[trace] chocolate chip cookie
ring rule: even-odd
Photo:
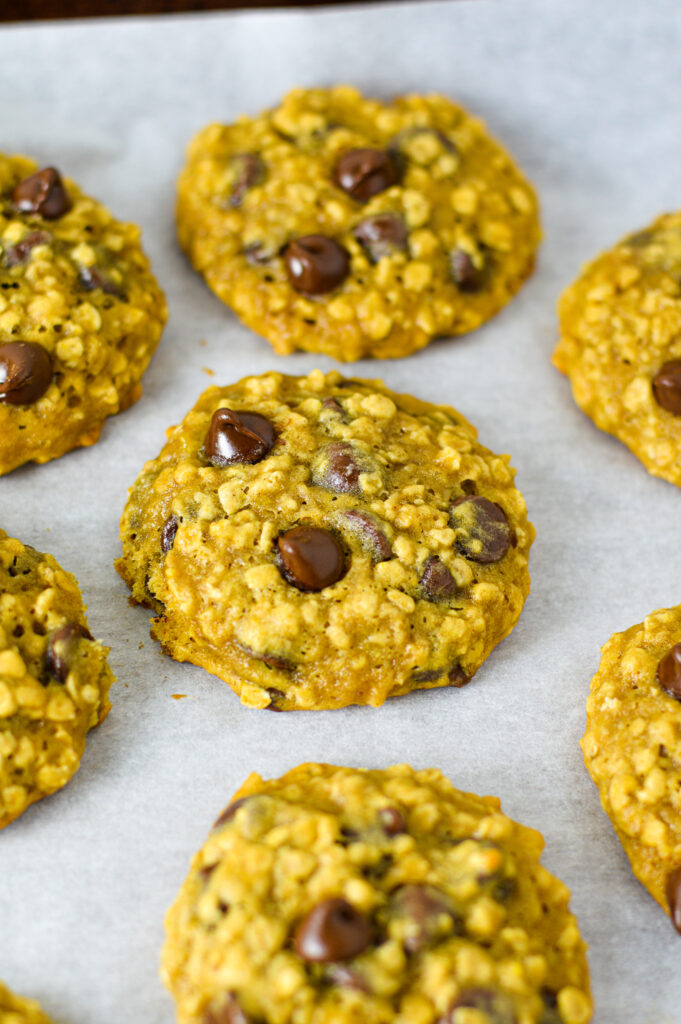
[[[44,1013],[36,1001],[15,995],[0,980],[0,1024],[54,1024]]]
[[[374,1024],[417,1020],[424,1024],[587,1024],[592,1012],[585,947],[568,906],[569,890],[539,864],[543,837],[503,815],[498,799],[459,792],[436,768],[418,772],[405,765],[374,771],[306,764],[271,782],[253,773],[215,823],[166,919],[167,938],[162,957],[162,977],[175,999],[181,1024]]]
[[[0,529],[0,828],[10,823],[32,803],[64,786],[76,771],[85,747],[86,733],[104,719],[110,708],[108,693],[114,678],[105,661],[108,650],[93,638],[88,628],[81,596],[75,577],[61,568],[54,558],[14,539]]]
[[[133,404],[141,395],[140,380],[157,345],[167,316],[164,296],[149,269],[149,262],[140,247],[138,227],[116,221],[109,212],[52,167],[41,168],[25,157],[0,155],[0,475],[28,461],[43,463],[79,446],[91,445],[98,439],[105,419]]]
[[[588,721],[582,744],[586,765],[599,791],[602,805],[611,820],[636,876],[672,919],[675,929],[681,934],[681,605],[652,613],[641,623],[613,636],[603,648],[599,669],[592,681],[587,705]]]
[[[554,354],[554,364],[570,378],[574,399],[598,427],[623,441],[652,474],[681,486],[681,213],[660,216],[648,229],[629,236],[587,266],[576,282],[563,295],[559,307],[561,338]]]
[[[529,590],[528,557],[534,535],[507,456],[496,456],[477,442],[475,429],[455,410],[391,392],[378,381],[354,380],[315,371],[302,378],[273,373],[247,378],[230,387],[208,389],[178,427],[172,428],[160,456],[147,463],[132,490],[121,521],[123,555],[116,566],[132,590],[132,600],[155,609],[152,634],[175,659],[200,664],[226,681],[247,705],[278,709],[339,707],[353,703],[379,705],[388,697],[425,687],[466,684],[494,647],[515,625]]]
[[[213,290],[250,327],[268,339],[279,354],[303,348],[349,362],[365,356],[402,357],[424,347],[435,336],[458,335],[477,328],[506,304],[531,272],[540,234],[535,193],[506,152],[488,136],[481,122],[444,97],[410,95],[386,104],[365,98],[353,88],[342,86],[330,89],[294,90],[274,109],[229,125],[213,124],[198,134],[189,147],[187,163],[179,180],[177,215],[179,238],[192,263]]]

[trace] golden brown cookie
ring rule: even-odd
[[[141,396],[140,380],[157,345],[167,316],[165,300],[139,244],[139,228],[116,221],[100,203],[82,193],[76,184],[49,167],[41,169],[26,157],[0,155],[0,475],[28,461],[45,462],[79,446],[94,444],[107,417],[127,408]]]
[[[681,212],[660,217],[648,229],[629,236],[587,266],[579,278],[562,296],[559,307],[561,338],[554,354],[554,364],[570,378],[574,399],[598,427],[622,440],[653,474],[681,486]]]
[[[50,1018],[46,1016],[36,1001],[15,995],[0,981],[0,1024],[53,1024]]]
[[[400,357],[422,348],[435,336],[463,334],[479,326],[506,304],[531,271],[540,234],[535,193],[507,153],[487,135],[482,123],[445,97],[409,95],[387,104],[365,98],[355,88],[340,86],[330,89],[294,90],[274,109],[229,125],[212,125],[200,132],[189,146],[187,163],[179,179],[177,214],[179,238],[192,263],[213,290],[250,327],[268,339],[279,354],[303,349],[351,362],[365,356]]]
[[[352,703],[380,705],[387,697],[426,687],[464,685],[516,623],[529,590],[528,557],[534,535],[507,456],[497,456],[478,443],[475,430],[457,411],[391,392],[378,381],[343,379],[340,374],[315,371],[305,378],[272,373],[247,378],[230,387],[208,389],[178,427],[171,428],[161,455],[147,463],[130,493],[121,523],[123,555],[116,565],[136,600],[157,612],[151,633],[175,659],[197,663],[227,681],[246,705],[279,709],[340,707]]]

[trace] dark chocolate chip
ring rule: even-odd
[[[379,214],[361,221],[355,228],[353,232],[354,236],[364,249],[372,263],[376,263],[382,258],[399,251],[406,251],[408,235],[406,227],[401,217],[390,214]]]
[[[216,1005],[217,1001],[214,1001],[211,1007],[204,1012],[202,1024],[250,1024],[250,1019],[240,1006],[235,996],[230,993],[223,1001]]]
[[[283,657],[273,654],[256,652],[251,648],[244,645],[242,648],[247,654],[256,659],[263,662],[273,668],[283,671],[292,671],[297,667],[294,663]]]
[[[680,701],[681,701],[681,643],[678,643],[669,650],[660,661],[657,668],[657,679],[662,689],[671,696]]]
[[[82,267],[79,270],[79,281],[82,287],[89,291],[100,290],[107,294],[122,298],[124,293],[120,285],[115,282],[104,273],[96,266]]]
[[[231,164],[234,175],[234,179],[229,198],[229,204],[234,207],[240,206],[248,190],[262,182],[265,176],[265,165],[260,157],[253,153],[236,154],[231,160]]]
[[[322,404],[322,408],[341,415],[344,415],[344,411],[342,407],[334,397],[328,397],[323,400]]]
[[[467,495],[476,494],[477,488],[475,481],[468,479],[461,481],[460,487],[463,493]]]
[[[666,897],[671,919],[676,931],[681,935],[681,867],[677,867],[668,874],[666,880]]]
[[[300,526],[287,531],[278,538],[277,545],[283,574],[287,581],[300,590],[316,592],[328,587],[340,579],[345,569],[343,552],[336,538],[329,532],[321,528],[308,526]]]
[[[317,904],[299,924],[294,934],[293,943],[295,951],[301,958],[309,962],[326,963],[350,959],[360,954],[371,944],[371,927],[364,915],[343,898],[331,898]]]
[[[360,494],[359,479],[362,469],[356,457],[356,452],[352,445],[342,440],[328,445],[321,455],[319,468],[315,474],[315,483],[338,493]]]
[[[338,186],[355,200],[364,203],[374,196],[396,184],[398,180],[398,172],[394,161],[387,151],[368,148],[360,148],[347,151],[339,158],[334,171],[334,180]]]
[[[5,253],[6,266],[11,267],[25,263],[28,259],[33,249],[38,246],[51,242],[51,235],[45,231],[36,230],[29,233],[19,242],[7,249]]]
[[[314,295],[328,293],[338,287],[348,275],[350,266],[348,253],[338,242],[324,235],[312,234],[291,241],[286,247],[284,254],[287,273],[292,287],[303,294]]]
[[[408,922],[408,931],[403,943],[407,952],[413,953],[448,937],[454,932],[456,923],[456,914],[447,896],[437,888],[427,885],[406,884],[400,887],[392,895],[390,905],[392,915]]]
[[[657,404],[675,416],[681,416],[681,360],[673,360],[664,364],[653,379],[653,393]]]
[[[222,467],[236,463],[254,464],[260,461],[272,448],[275,438],[274,428],[269,420],[259,414],[250,412],[238,412],[222,407],[214,413],[204,443],[204,450],[207,457],[214,466]]]
[[[65,683],[68,677],[79,641],[83,638],[93,640],[91,633],[79,623],[67,623],[54,632],[49,641],[45,658],[45,666],[47,673],[60,683]]]
[[[427,670],[417,670],[412,673],[411,677],[412,681],[420,683],[435,681],[445,674],[443,669],[429,669]]]
[[[448,673],[449,686],[450,685],[456,688],[460,688],[466,685],[470,682],[470,678],[464,671],[458,663],[455,663]]]
[[[17,341],[0,344],[0,402],[16,405],[31,405],[44,395],[51,383],[53,374],[52,360],[50,355],[44,347],[38,343]]]
[[[42,169],[20,182],[14,189],[12,195],[13,206],[20,212],[35,213],[42,215],[46,219],[58,219],[71,209],[72,203],[59,173],[53,166]]]
[[[348,524],[352,532],[356,534],[363,545],[370,553],[374,562],[381,562],[391,559],[393,555],[390,543],[386,535],[370,514],[359,510],[350,510],[343,513],[343,517]]]
[[[498,562],[505,556],[511,544],[511,530],[506,516],[500,506],[481,496],[462,496],[454,502],[451,509],[451,520],[453,528],[459,532],[456,542],[457,549],[463,556],[476,563],[485,564]]]
[[[462,292],[475,292],[484,285],[482,273],[475,265],[470,255],[465,250],[457,248],[450,253],[450,266],[452,279]]]
[[[215,829],[229,821],[233,818],[239,808],[244,805],[249,798],[248,796],[244,796],[233,801],[224,809],[214,823],[213,828]]]
[[[379,820],[384,831],[390,836],[406,833],[407,831],[406,821],[402,813],[395,806],[389,806],[381,809],[378,813]]]
[[[436,556],[431,556],[427,561],[421,579],[421,584],[427,598],[433,601],[444,599],[452,596],[457,590],[456,582],[443,562]]]
[[[165,522],[161,532],[161,546],[164,553],[169,552],[173,547],[180,521],[175,515],[171,515]]]
[[[278,706],[278,702],[285,697],[284,692],[274,687],[269,687],[266,691],[270,698],[270,702],[265,709],[274,712],[282,712],[284,709]]]

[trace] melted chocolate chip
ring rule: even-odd
[[[456,542],[457,550],[466,558],[476,563],[485,564],[495,563],[503,558],[511,545],[511,532],[506,515],[498,505],[481,496],[463,496],[454,502],[451,509],[451,520],[453,528],[459,532]]]
[[[233,818],[239,808],[244,805],[249,798],[248,796],[244,796],[233,801],[224,809],[214,823],[213,828],[215,829],[229,821]]]
[[[5,253],[5,259],[7,267],[11,267],[25,263],[28,259],[33,249],[39,245],[48,244],[51,240],[51,236],[48,232],[36,230],[29,233],[19,242],[7,249]]]
[[[257,652],[249,647],[243,646],[243,650],[252,657],[263,662],[273,668],[283,671],[293,671],[296,667],[294,663],[283,657],[274,654]]]
[[[470,682],[470,678],[464,671],[458,663],[455,663],[448,673],[448,680],[450,685],[456,688],[460,688],[466,685]]]
[[[664,364],[654,378],[652,386],[655,400],[662,408],[676,416],[681,416],[681,360],[673,360]]]
[[[45,657],[45,668],[48,674],[60,683],[65,683],[67,679],[79,641],[83,638],[93,640],[91,633],[79,623],[67,623],[54,632],[49,641]]]
[[[275,438],[274,428],[268,419],[256,413],[248,412],[238,412],[222,407],[214,413],[204,443],[204,450],[207,457],[214,466],[222,467],[236,463],[254,464],[260,461],[272,448]]]
[[[406,227],[401,217],[390,214],[379,214],[361,221],[353,231],[354,236],[364,249],[372,263],[376,263],[382,258],[399,251],[406,252],[408,235]]]
[[[671,648],[660,661],[657,668],[657,679],[662,689],[671,696],[680,701],[681,701],[681,642]]]
[[[235,996],[230,993],[223,1002],[216,1005],[217,1001],[214,1001],[213,1005],[204,1012],[203,1019],[203,1024],[250,1024],[250,1019],[240,1006]]]
[[[286,580],[300,590],[317,592],[331,585],[340,579],[345,569],[343,552],[336,538],[329,532],[320,528],[308,526],[300,526],[287,531],[278,538],[277,545],[282,571]]]
[[[362,470],[357,459],[355,450],[351,444],[343,441],[331,443],[322,454],[320,472],[316,473],[316,483],[338,493],[354,494],[358,495],[361,491],[359,484],[359,477]]]
[[[270,698],[270,702],[265,709],[274,712],[282,712],[284,709],[278,706],[278,702],[284,698],[285,696],[284,692],[274,687],[269,687],[266,691]]]
[[[359,510],[350,510],[342,514],[351,531],[356,534],[362,544],[372,556],[372,560],[377,563],[391,559],[393,555],[390,543],[386,535],[370,514]]]
[[[390,836],[406,833],[407,831],[406,821],[402,813],[395,806],[389,806],[381,809],[378,813],[378,817],[382,827],[386,834]]]
[[[454,249],[450,255],[450,266],[452,279],[462,292],[474,292],[480,289],[484,283],[481,271],[474,264],[471,257],[464,249]]]
[[[12,202],[15,208],[20,212],[41,214],[45,219],[58,219],[71,209],[72,203],[59,173],[54,167],[47,167],[37,172],[20,182],[14,189],[12,195]]]
[[[412,681],[421,683],[434,681],[438,679],[444,674],[444,670],[440,669],[428,669],[426,670],[417,670],[412,673],[411,677]]]
[[[666,880],[666,897],[671,919],[676,931],[681,935],[681,867],[677,867],[668,874]]]
[[[175,515],[171,515],[165,522],[161,532],[161,547],[164,553],[168,553],[172,549],[180,522],[180,521]]]
[[[339,158],[334,171],[334,182],[356,201],[364,203],[398,182],[397,168],[390,154],[386,151],[366,148],[348,150]]]
[[[229,204],[234,207],[240,206],[248,190],[261,183],[265,176],[265,165],[260,157],[253,153],[236,154],[231,161],[232,168],[235,176],[229,198]]]
[[[287,273],[291,284],[297,291],[311,296],[330,292],[339,286],[349,274],[349,257],[345,249],[334,240],[324,235],[312,234],[291,241],[286,247],[284,256]]]
[[[371,943],[371,929],[369,923],[363,914],[342,898],[332,898],[317,904],[299,924],[294,934],[293,943],[295,951],[301,958],[309,962],[326,963],[350,959],[362,953]]]
[[[53,373],[51,356],[43,346],[37,343],[17,341],[0,344],[0,402],[17,405],[29,405],[37,401],[47,390],[52,380]]]
[[[112,280],[96,266],[81,267],[79,271],[79,281],[82,287],[89,291],[100,290],[107,294],[122,298],[124,294],[120,285]]]
[[[436,556],[431,556],[426,563],[421,580],[421,584],[427,598],[433,601],[445,599],[452,596],[457,590],[456,582],[443,562]]]
[[[447,896],[437,888],[426,885],[406,884],[397,889],[393,894],[391,900],[391,909],[393,916],[403,919],[407,925],[407,933],[403,941],[405,949],[411,953],[416,952],[451,935],[454,931],[456,920],[456,914]]]

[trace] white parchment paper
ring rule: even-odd
[[[0,148],[56,164],[117,213],[142,225],[145,243],[170,302],[171,318],[138,405],[108,424],[98,445],[41,467],[27,467],[0,480],[0,525],[35,546],[52,551],[83,585],[92,630],[112,646],[114,711],[90,739],[81,770],[66,790],[36,805],[0,835],[0,978],[34,997],[62,1024],[170,1024],[175,1014],[156,974],[163,917],[216,814],[250,770],[276,776],[304,759],[378,767],[399,761],[438,766],[461,788],[500,795],[506,812],[545,833],[545,864],[569,884],[590,955],[598,1024],[678,1024],[681,1020],[681,939],[633,876],[583,765],[578,743],[585,722],[584,703],[602,642],[656,608],[680,602],[679,489],[650,477],[624,447],[596,430],[572,402],[567,383],[548,362],[556,338],[555,299],[585,259],[663,211],[681,206],[681,9],[675,0],[476,0],[317,11],[212,15],[4,28],[0,33]],[[437,90],[463,101],[509,147],[539,189],[546,235],[536,273],[513,303],[487,326],[467,338],[437,343],[407,360],[358,363],[351,373],[383,377],[390,387],[460,407],[492,450],[510,452],[538,534],[531,561],[533,589],[519,625],[467,688],[418,693],[375,709],[273,715],[244,709],[226,686],[199,668],[174,664],[148,637],[147,612],[132,608],[111,563],[119,552],[117,525],[127,488],[204,387],[275,368],[294,373],[335,365],[311,354],[278,358],[213,297],[176,248],[173,223],[174,182],[190,135],[207,123],[261,110],[294,85],[329,84],[346,79],[371,94]]]

